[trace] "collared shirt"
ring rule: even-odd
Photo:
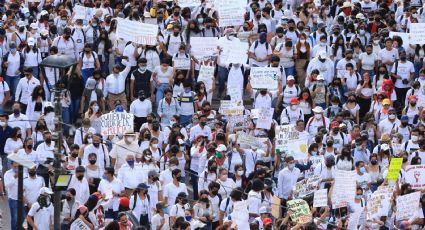
[[[32,205],[33,204],[36,202],[40,194],[39,193],[40,189],[45,186],[44,180],[43,178],[36,175],[35,178],[28,177],[24,179],[23,185],[24,191],[24,195],[28,203]]]
[[[104,170],[106,166],[107,167],[110,166],[109,155],[108,149],[107,148],[104,144],[100,144],[100,145],[97,149],[93,144],[89,144],[84,150],[84,156],[82,160],[82,164],[85,165],[89,164],[88,159],[88,155],[91,153],[95,153],[97,156],[97,158],[96,165],[101,168],[100,169]]]
[[[128,154],[133,154],[137,152],[138,152],[139,147],[137,141],[133,141],[132,143],[128,144],[126,143],[124,139],[119,141],[114,145],[113,145],[112,149],[110,153],[110,157],[116,160],[114,168],[118,171],[121,167],[121,166],[126,164],[126,158]],[[140,157],[138,153],[136,157]]]
[[[111,209],[114,211],[118,211],[119,203],[119,197],[117,196],[110,197],[112,194],[112,192],[119,194],[124,190],[124,187],[120,180],[116,178],[115,178],[111,181],[109,181],[104,179],[103,178],[99,184],[98,191],[105,196],[110,198],[110,202],[106,205],[105,204],[105,209]]]
[[[85,204],[87,201],[90,195],[90,192],[88,182],[86,178],[84,178],[80,181],[77,179],[75,175],[73,175],[69,184],[68,189],[70,188],[74,188],[76,191],[75,199],[81,203],[81,204]]]
[[[130,70],[131,66],[127,61],[126,67],[124,70],[117,75],[111,74],[106,78],[105,85],[105,92],[115,94],[119,94],[124,92],[125,90],[125,81]]]
[[[15,178],[14,175],[15,175],[15,171],[12,169],[11,169],[7,171],[6,172],[4,175],[4,185],[6,189],[7,195],[8,193],[8,198],[15,200],[19,199],[18,198],[18,177]]]
[[[15,96],[16,100],[24,104],[28,104],[28,102],[31,98],[31,95],[33,91],[36,86],[40,85],[40,81],[34,77],[31,77],[31,79],[29,79],[25,77],[20,79],[16,89]]]
[[[295,167],[292,171],[290,170],[286,167],[279,172],[278,177],[278,195],[279,197],[287,200],[300,175],[301,174],[299,169]]]
[[[123,164],[118,171],[117,176],[117,178],[121,181],[124,188],[134,189],[138,186],[137,185],[143,182],[143,175],[142,166],[139,164],[135,163],[134,167],[131,167],[127,164]]]
[[[16,118],[14,114],[10,114],[12,115],[9,115],[9,119],[8,124],[11,128],[18,127],[21,129],[22,133],[22,139],[25,139],[26,137],[26,131],[27,129],[31,129],[31,126],[26,115],[22,114],[19,114],[18,118],[17,116]]]

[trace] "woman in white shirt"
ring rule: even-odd
[[[372,84],[372,81],[370,77],[370,73],[368,72],[364,72],[363,76],[363,80],[360,81],[356,89],[357,100],[358,104],[360,107],[359,113],[359,117],[364,117],[364,116],[370,109],[372,98],[372,96],[376,93],[375,89]]]
[[[96,69],[100,69],[100,63],[98,57],[98,56],[95,52],[91,50],[91,45],[87,43],[84,46],[84,52],[81,53],[79,59],[79,67],[77,67],[81,69],[81,73],[85,84],[89,76],[93,76],[93,71]]]
[[[167,206],[162,203],[157,203],[156,206],[156,213],[152,218],[151,225],[152,223],[152,229],[157,230],[157,229],[162,230],[170,230],[169,219],[169,215],[164,213],[167,212]]]
[[[155,96],[156,98],[156,104],[158,105],[160,101],[164,96],[164,92],[169,86],[171,80],[174,75],[174,68],[170,66],[171,62],[172,61],[168,58],[164,58],[161,60],[161,64],[160,66],[156,66],[153,72],[152,76],[152,80],[154,84],[157,91]]]
[[[154,72],[155,68],[161,64],[158,50],[156,46],[146,46],[145,48],[140,55],[142,57],[146,58],[147,62],[147,70]]]
[[[348,101],[344,104],[343,105],[343,110],[347,110],[350,111],[351,116],[356,123],[359,124],[359,113],[360,107],[358,103],[357,104],[356,96],[353,94],[349,94],[347,100]]]
[[[184,72],[181,70],[177,70],[174,77],[171,81],[173,92],[173,97],[175,98],[180,97],[178,96],[184,92],[183,82],[187,79],[186,78]]]
[[[149,143],[149,149],[152,153],[153,159],[158,164],[162,155],[162,151],[158,144],[158,138],[154,137],[152,137]]]
[[[292,75],[293,77],[295,74],[295,68],[294,55],[295,51],[293,46],[292,45],[292,41],[288,41],[280,44],[275,48],[274,53],[276,54],[280,57],[280,61],[279,65],[283,67],[285,71],[286,76]],[[283,84],[286,84],[286,81],[283,81]]]
[[[7,155],[11,154],[16,153],[23,147],[23,143],[21,137],[22,137],[21,130],[19,127],[14,127],[12,130],[10,137],[7,139],[4,147],[4,151]]]
[[[26,110],[26,115],[30,121],[31,127],[33,131],[35,127],[37,120],[44,114],[44,110],[46,102],[45,95],[43,87],[39,85],[35,87],[33,91],[31,96],[31,100],[29,101],[28,102]]]
[[[101,129],[101,123],[100,118],[102,115],[102,113],[97,101],[92,101],[87,111],[84,115],[84,118],[86,118],[90,119],[91,128],[92,127],[95,129],[96,133],[100,133]]]
[[[92,194],[97,191],[98,186],[100,181],[101,180],[104,173],[104,170],[97,166],[96,161],[97,163],[97,155],[94,153],[90,153],[88,156],[88,160],[89,164],[85,166],[86,168],[85,177],[87,180],[89,184],[90,194]]]
[[[368,72],[370,77],[375,75],[375,70],[377,66],[377,55],[372,52],[373,50],[373,48],[371,44],[370,44],[366,46],[366,52],[360,54],[359,59],[359,69],[361,74],[364,75],[365,72]]]
[[[39,64],[41,63],[42,59],[40,50],[37,48],[35,39],[31,37],[29,38],[28,39],[28,43],[22,52],[24,59],[24,67],[27,67],[32,68],[32,75],[38,79],[39,79]]]

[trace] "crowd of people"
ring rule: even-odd
[[[0,56],[1,60],[0,95],[0,145],[1,167],[0,193],[7,199],[9,207],[2,207],[0,212],[10,213],[10,223],[2,222],[3,227],[15,229],[22,224],[28,229],[53,230],[53,164],[56,152],[55,117],[55,98],[59,97],[62,111],[63,145],[59,147],[61,165],[72,177],[67,189],[63,191],[60,217],[62,229],[151,229],[155,230],[302,229],[424,229],[425,196],[420,195],[412,208],[414,215],[402,219],[397,199],[425,188],[412,183],[406,169],[412,166],[425,164],[425,44],[412,44],[411,29],[415,23],[425,23],[425,7],[420,0],[354,0],[350,1],[306,0],[251,0],[246,2],[243,23],[221,28],[218,1],[168,1],[106,0],[64,1],[0,1]],[[119,19],[158,25],[157,44],[147,45],[125,40],[117,31]],[[293,127],[300,139],[307,139],[306,158],[300,159],[298,153],[292,154],[277,147],[279,127]],[[102,135],[101,116],[108,113],[130,113],[134,115],[133,129],[122,130],[118,135]],[[335,205],[335,180],[341,171],[355,174],[356,185],[351,200],[344,200],[343,205]],[[278,68],[277,89],[252,87],[250,71],[259,67]],[[18,163],[8,159],[12,154],[33,162],[35,167],[23,169],[24,224],[18,223]],[[195,57],[191,50],[191,38],[216,37],[218,46],[212,56]],[[66,55],[76,60],[76,67],[66,71],[40,66],[41,62],[50,55]],[[228,63],[229,42],[248,43],[247,59],[240,63]],[[373,196],[382,191],[389,191],[385,211],[377,214],[368,209]],[[242,114],[227,114],[219,110],[220,102],[235,100],[235,95],[240,95],[238,104],[244,104]],[[319,177],[319,185],[304,197],[296,192],[297,182]],[[257,128],[258,111],[273,110],[273,120],[268,128]],[[313,191],[327,189],[327,206],[313,208]],[[392,162],[402,158],[401,169],[396,168],[396,181],[388,179]],[[296,201],[304,200],[308,205],[301,219],[299,211],[290,207]],[[199,72],[205,66],[214,67],[214,74],[198,80]],[[84,19],[76,18],[76,5],[88,9]],[[177,59],[186,59],[190,63],[188,68],[176,67]],[[262,143],[241,144],[242,136]],[[233,121],[237,119],[244,121],[236,125]]]

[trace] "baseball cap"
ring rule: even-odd
[[[294,80],[295,80],[294,76],[292,75],[290,75],[287,77],[287,81]]]
[[[293,105],[297,105],[299,102],[298,98],[295,97],[290,99],[290,104]]]
[[[218,147],[216,149],[216,151],[221,152],[223,152],[227,150],[227,147],[223,144],[222,144],[218,145]]]
[[[417,100],[417,96],[416,95],[412,95],[408,97],[408,100],[411,101],[416,101]]]
[[[145,189],[145,190],[149,188],[149,186],[148,186],[144,183],[140,183],[139,185],[138,183],[137,189]]]
[[[30,46],[34,46],[35,44],[35,39],[33,37],[29,37],[31,38],[28,38],[28,45]]]
[[[45,194],[45,193],[49,194],[53,194],[52,190],[50,188],[46,187],[42,187],[39,192],[41,194]]]
[[[391,101],[387,98],[383,100],[382,103],[384,105],[390,105],[391,103]]]
[[[403,121],[408,121],[409,119],[407,115],[403,115],[400,120]]]
[[[263,221],[263,225],[265,226],[266,225],[272,224],[273,222],[271,218],[265,218]]]

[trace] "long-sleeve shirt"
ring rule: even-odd
[[[31,79],[26,78],[22,78],[20,79],[16,89],[15,96],[15,100],[20,102],[24,104],[27,104],[30,99],[34,89],[36,86],[40,85],[40,81],[34,77],[31,77]]]
[[[17,176],[16,178],[14,177],[15,173],[16,172],[12,169],[11,169],[7,171],[4,176],[4,185],[6,189],[7,195],[8,193],[8,198],[15,200],[19,199],[18,198],[18,180]]]
[[[87,201],[90,195],[90,192],[88,182],[86,178],[83,178],[80,182],[75,176],[72,176],[69,186],[67,187],[70,188],[74,188],[76,192],[76,194],[75,199],[81,203],[81,204],[85,204]]]
[[[299,177],[301,173],[299,169],[295,167],[292,171],[290,170],[286,167],[279,172],[278,177],[278,197],[285,199],[289,199],[288,198]]]
[[[130,63],[126,62],[126,67],[123,71],[116,75],[112,74],[111,74],[106,78],[105,85],[105,92],[113,94],[119,94],[124,92],[125,90],[125,81],[129,72],[130,72],[131,67]]]

